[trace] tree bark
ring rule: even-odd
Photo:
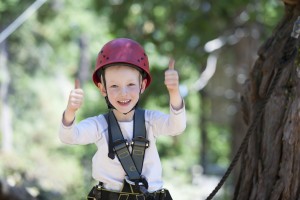
[[[257,122],[254,130],[250,138],[246,149],[241,159],[241,170],[238,182],[235,189],[234,199],[243,200],[300,200],[300,76],[299,55],[295,54],[296,44],[299,43],[299,39],[292,39],[290,35],[293,29],[293,25],[300,13],[300,5],[299,1],[292,1],[298,4],[285,4],[285,15],[274,31],[272,36],[265,42],[258,52],[258,58],[251,71],[250,77],[245,86],[242,98],[242,103],[244,120],[248,126],[254,121],[255,114],[261,110],[260,106],[264,101],[267,93],[274,83],[275,88],[270,96],[267,100],[260,119]],[[282,67],[282,71],[278,80],[274,80],[275,75],[280,71]]]

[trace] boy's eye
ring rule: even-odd
[[[119,86],[116,85],[112,85],[109,87],[113,88],[117,88]]]
[[[134,83],[130,83],[129,86],[135,86],[135,84]]]

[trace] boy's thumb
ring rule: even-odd
[[[75,79],[75,89],[79,89],[80,87],[80,80],[79,79]]]
[[[172,70],[174,69],[175,61],[172,57],[171,59],[170,57],[169,66],[168,68]]]

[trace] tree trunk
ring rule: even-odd
[[[79,39],[80,57],[79,61],[79,65],[76,77],[77,78],[79,79],[81,84],[83,84],[88,80],[90,79],[90,75],[91,73],[89,69],[90,69],[90,58],[88,48],[88,40],[86,36],[85,35],[81,35],[81,36]]]
[[[299,63],[300,59],[295,50],[297,48],[296,44],[299,43],[299,39],[292,39],[291,34],[294,23],[300,14],[300,5],[299,1],[288,0],[295,3],[291,4],[285,4],[285,15],[283,19],[275,30],[273,34],[260,49],[258,52],[258,58],[252,69],[250,77],[245,87],[242,98],[242,102],[244,119],[247,125],[252,124],[255,120],[255,127],[250,138],[246,149],[241,159],[241,170],[238,182],[235,189],[234,199],[243,200],[300,200],[300,68]],[[273,91],[268,99],[268,91],[272,90],[273,85],[275,86]],[[261,110],[261,114],[256,120],[254,119]],[[277,73],[280,75],[278,79],[275,78]]]
[[[234,64],[236,73],[236,77],[234,77],[234,80],[238,80],[240,75],[244,75],[246,77],[250,72],[249,66],[253,65],[257,57],[256,52],[259,47],[258,40],[250,34],[244,37],[236,44],[232,48],[234,54],[236,58]],[[236,101],[232,101],[232,104],[239,110],[233,117],[231,121],[232,138],[231,143],[232,148],[231,155],[231,159],[233,159],[234,154],[237,152],[239,147],[242,142],[245,132],[247,128],[243,121],[242,113],[240,110],[240,102],[238,96]],[[232,172],[232,181],[229,185],[236,184],[237,180],[240,170],[240,163],[239,161]],[[243,32],[248,32],[255,31],[259,34],[259,38],[261,31],[259,26],[256,22],[248,25]],[[235,81],[231,87],[234,91],[242,91],[243,84],[241,80],[238,85]]]

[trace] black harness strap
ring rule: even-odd
[[[131,143],[132,149],[132,158],[134,162],[136,165],[138,171],[141,175],[142,171],[144,158],[146,148],[150,147],[149,146],[149,142],[146,138],[145,116],[145,111],[140,109],[136,109],[135,111],[134,118],[133,137],[133,139]]]
[[[108,156],[113,160],[115,155],[116,154],[123,168],[130,180],[136,183],[142,183],[147,189],[148,185],[145,181],[144,183],[145,179],[141,175],[145,153],[145,149],[149,146],[149,142],[146,138],[145,118],[144,115],[145,111],[140,109],[136,109],[134,116],[134,122],[133,133],[134,131],[133,139],[131,143],[132,147],[132,155],[128,149],[129,145],[128,142],[124,138],[114,114],[111,109],[108,114],[105,115],[108,124],[109,144],[109,152]]]

